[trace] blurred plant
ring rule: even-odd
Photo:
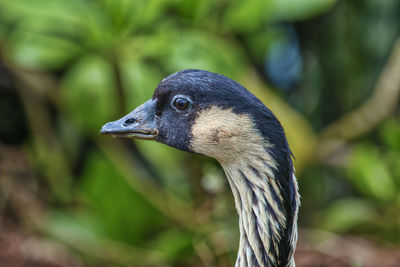
[[[400,224],[400,192],[400,151],[399,147],[400,133],[400,124],[398,119],[387,119],[378,130],[377,147],[372,141],[365,141],[356,144],[349,156],[349,162],[346,168],[346,176],[353,187],[357,194],[351,198],[342,198],[335,201],[324,211],[322,217],[324,217],[322,225],[325,229],[336,232],[346,232],[350,230],[360,233],[368,233],[376,238],[383,237],[387,240],[400,244],[398,237],[400,234],[399,222]]]

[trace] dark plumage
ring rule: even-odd
[[[282,126],[272,112],[257,98],[241,85],[222,75],[200,70],[189,69],[170,75],[161,81],[150,100],[120,120],[106,124],[102,129],[101,133],[120,136],[154,140],[185,151],[203,154],[215,158],[220,162],[226,173],[235,198],[236,206],[240,217],[241,237],[237,266],[294,266],[293,255],[297,237],[297,212],[299,205],[299,197],[297,191],[297,185],[293,172],[292,156]]]

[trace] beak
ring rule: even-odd
[[[155,117],[156,115],[156,104],[157,100],[153,100],[151,99],[138,107],[133,111],[119,120],[113,121],[106,124],[101,129],[100,133],[104,135],[110,135],[120,137],[131,137],[141,139],[151,140],[155,138],[158,134],[156,127]]]

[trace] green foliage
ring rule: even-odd
[[[354,152],[353,157],[352,164],[349,165],[349,177],[354,185],[360,192],[373,198],[379,201],[393,201],[397,194],[396,185],[385,161],[381,159],[382,155],[371,145],[359,145]]]
[[[273,1],[273,17],[276,19],[290,21],[303,19],[311,17],[319,14],[331,8],[336,2],[336,0],[307,0],[305,1],[287,0],[280,1],[278,0]]]
[[[133,190],[111,163],[98,153],[92,153],[82,175],[82,192],[84,199],[90,210],[97,218],[98,223],[102,226],[103,232],[118,240],[122,240],[128,243],[139,245],[150,236],[157,234],[156,229],[160,229],[165,226],[166,221],[160,214],[145,198]],[[137,179],[135,176],[130,179]]]
[[[396,119],[392,119],[385,122],[380,129],[379,136],[380,134],[380,139],[385,146],[393,149],[393,153],[397,153],[400,152],[400,122],[398,118]]]
[[[192,242],[193,244],[194,236],[187,232],[177,229],[171,228],[171,229],[160,234],[158,239],[150,245],[153,248],[161,251],[167,255],[166,261],[172,263],[179,261],[182,262],[189,259],[193,253]],[[170,241],[173,240],[173,242]]]
[[[400,214],[398,211],[400,208],[400,152],[398,148],[398,140],[400,140],[400,125],[397,119],[388,119],[379,129],[379,139],[377,140],[381,145],[377,147],[374,143],[365,141],[356,144],[351,154],[346,170],[346,175],[351,185],[357,192],[357,197],[350,198],[342,198],[331,203],[320,215],[323,219],[322,226],[327,230],[344,232],[357,229],[357,231],[366,232],[373,231],[374,227],[378,229],[373,235],[381,235],[390,240],[393,238],[390,233],[399,232],[397,223],[400,219]]]
[[[51,36],[26,32],[25,33],[23,28],[20,32],[15,32],[9,41],[9,46],[13,48],[10,51],[10,55],[17,64],[29,68],[42,70],[59,69],[69,61],[77,54],[79,53],[79,48],[73,43],[69,41]]]
[[[122,59],[118,66],[121,70],[121,74],[122,84],[123,88],[132,88],[133,90],[125,90],[126,108],[125,113],[132,111],[132,107],[135,107],[145,102],[153,92],[152,88],[155,88],[159,82],[163,77],[159,69],[154,66],[150,65],[138,60]]]
[[[106,61],[99,57],[93,56],[88,56],[80,59],[64,76],[61,84],[62,88],[62,102],[66,109],[66,113],[77,126],[82,130],[94,133],[98,131],[100,121],[110,121],[117,112],[117,93],[115,89],[115,83],[112,66]]]
[[[363,200],[358,199],[343,198],[332,203],[329,207],[324,213],[323,219],[321,223],[322,228],[332,231],[337,232],[345,232],[361,224],[369,223],[372,219],[377,217],[373,209],[369,203]]]

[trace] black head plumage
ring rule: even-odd
[[[154,121],[151,122],[151,127],[156,128],[157,134],[144,136],[142,129],[140,134],[135,133],[135,137],[147,139],[154,139],[157,141],[185,151],[194,152],[190,146],[193,137],[192,132],[192,127],[196,121],[198,114],[203,110],[213,107],[218,107],[222,109],[229,109],[236,114],[246,114],[251,118],[259,133],[271,146],[267,149],[272,156],[283,168],[276,171],[289,173],[292,169],[291,153],[282,126],[272,112],[255,96],[240,84],[223,75],[198,69],[188,69],[173,74],[165,78],[160,82],[153,95],[152,100],[145,103],[146,109],[150,110],[149,114],[155,114]],[[131,132],[131,125],[126,125],[126,121],[132,121],[132,117],[138,116],[134,111],[118,121],[110,123],[104,126],[102,132],[105,133],[116,134],[117,131],[125,136]],[[187,110],[177,110],[174,106],[173,100],[177,98],[183,98],[191,103]],[[143,105],[136,110],[143,111]],[[132,127],[138,127],[134,123]],[[217,120],[221,118],[214,118]]]
[[[165,104],[170,102],[175,94],[191,96],[194,104],[192,116],[189,116],[193,123],[196,115],[201,109],[205,109],[211,106],[217,106],[225,109],[230,108],[234,112],[238,114],[247,114],[251,116],[255,124],[264,138],[281,149],[286,150],[285,152],[290,154],[290,152],[282,126],[272,112],[255,96],[240,84],[223,75],[202,70],[192,69],[188,69],[173,74],[162,80],[155,91],[153,98],[159,100],[158,107],[159,112],[164,112]],[[184,144],[181,149],[190,151]]]

